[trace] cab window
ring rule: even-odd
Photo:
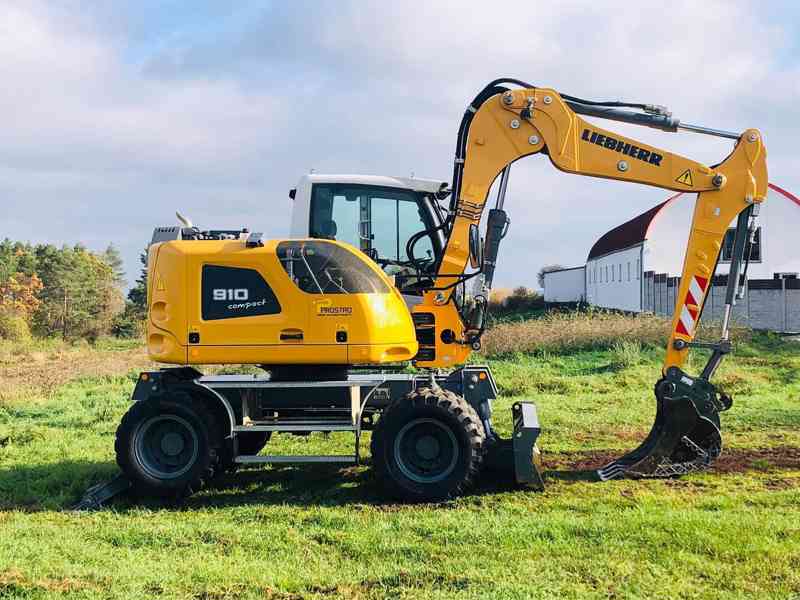
[[[368,254],[384,267],[391,264],[402,265],[409,261],[406,250],[407,241],[415,234],[427,229],[420,208],[421,194],[407,190],[361,185],[335,184],[314,184],[312,192],[310,233],[312,237],[337,240],[348,243]],[[415,260],[426,259],[433,261],[434,247],[430,237],[426,234],[413,246]]]

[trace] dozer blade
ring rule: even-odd
[[[487,445],[484,461],[484,465],[487,470],[502,474],[517,485],[537,490],[544,490],[544,482],[541,471],[541,455],[536,443],[541,431],[535,404],[528,402],[516,402],[512,407],[513,433],[511,439],[504,439],[495,435]]]
[[[678,368],[669,368],[666,376],[655,385],[655,393],[657,406],[655,421],[649,434],[638,448],[597,470],[598,475],[603,481],[623,476],[664,478],[678,476],[709,467],[721,453],[722,447],[719,413],[730,407],[730,399],[725,396],[718,397],[715,387],[705,380],[690,377]]]

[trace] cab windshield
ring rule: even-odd
[[[315,184],[312,191],[310,232],[312,237],[337,240],[350,244],[366,253],[390,273],[410,264],[410,258],[407,253],[407,243],[412,236],[430,229],[426,224],[426,214],[423,206],[424,194],[407,190],[356,184]],[[413,257],[416,264],[433,264],[435,257],[434,244],[429,234],[422,234],[413,246]]]

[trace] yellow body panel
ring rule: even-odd
[[[417,360],[415,364],[420,367],[429,368],[451,368],[465,363],[471,354],[471,347],[462,343],[445,343],[441,335],[443,331],[450,330],[463,337],[463,323],[456,307],[452,302],[442,304],[419,304],[413,307],[412,313],[428,313],[433,315],[435,325],[432,333],[434,344],[435,360]]]
[[[177,364],[212,364],[216,363],[333,365],[386,363],[408,361],[416,354],[418,347],[412,320],[402,298],[383,272],[364,255],[348,245],[332,241],[308,240],[315,244],[331,244],[343,249],[358,261],[358,269],[368,269],[370,276],[379,279],[385,286],[385,293],[351,293],[321,294],[304,292],[289,276],[278,257],[277,250],[280,240],[266,241],[263,247],[247,247],[243,241],[188,240],[164,242],[150,248],[149,283],[148,352],[154,361]],[[245,269],[256,271],[268,285],[280,305],[279,312],[264,315],[203,319],[202,288],[203,266]]]

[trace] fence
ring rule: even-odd
[[[751,327],[755,329],[795,333],[800,332],[800,279],[752,279],[746,282],[744,298],[738,301],[732,312],[732,321],[737,324]],[[680,283],[680,278],[648,271],[644,273],[642,292],[642,305],[644,311],[667,316],[672,316]],[[718,321],[722,318],[728,275],[714,277],[703,311],[703,319]]]

